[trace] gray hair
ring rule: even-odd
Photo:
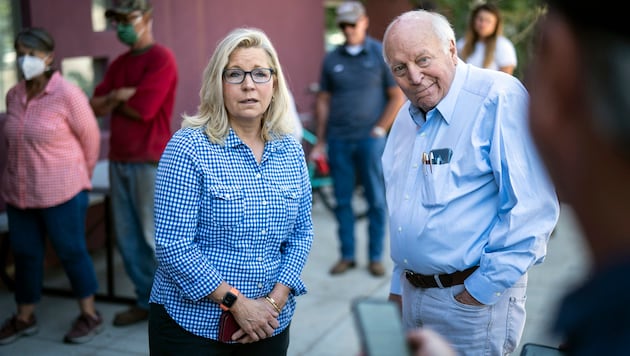
[[[387,42],[386,40],[391,30],[398,22],[405,21],[412,21],[417,23],[421,22],[430,21],[433,33],[440,41],[442,45],[444,53],[448,54],[450,50],[450,45],[456,41],[455,34],[452,26],[446,17],[439,13],[420,9],[406,12],[395,18],[388,26],[385,31],[383,38],[383,56],[386,63],[390,64],[389,60],[386,54]]]
[[[289,107],[289,95],[288,90],[276,50],[267,36],[263,31],[255,28],[239,28],[230,32],[217,46],[203,74],[203,83],[199,94],[200,98],[200,104],[196,115],[183,115],[182,127],[203,127],[206,134],[213,143],[224,143],[225,139],[229,133],[229,125],[228,114],[224,104],[223,95],[223,70],[227,67],[230,55],[237,49],[246,48],[261,48],[267,53],[275,76],[274,81],[274,93],[270,104],[263,118],[262,127],[262,138],[267,141],[292,133],[292,123],[287,114]]]

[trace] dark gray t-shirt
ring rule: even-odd
[[[389,99],[387,93],[388,89],[397,85],[382,56],[382,44],[373,38],[366,37],[363,48],[360,53],[354,56],[348,53],[344,46],[340,46],[327,54],[323,63],[319,90],[331,93],[330,108],[326,134],[328,138],[345,139],[357,139],[368,137],[372,128],[380,118]]]

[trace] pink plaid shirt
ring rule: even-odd
[[[80,88],[64,79],[59,73],[55,71],[43,92],[27,102],[25,81],[21,81],[9,91],[6,98],[7,106],[7,115],[4,127],[4,137],[7,148],[7,160],[0,185],[2,198],[9,204],[22,209],[29,208],[43,208],[55,206],[67,201],[82,190],[91,189],[91,177],[98,158],[100,146],[100,134],[97,122],[86,95]]]

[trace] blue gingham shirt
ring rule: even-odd
[[[257,163],[252,152],[231,129],[224,145],[211,143],[201,129],[183,128],[175,133],[167,145],[158,166],[155,191],[156,255],[159,262],[149,302],[163,304],[170,316],[187,331],[206,338],[217,339],[219,319],[221,311],[219,305],[206,297],[224,281],[235,287],[248,298],[258,298],[267,295],[278,281],[292,289],[289,298],[279,317],[280,326],[273,335],[278,334],[288,326],[295,310],[295,297],[307,292],[300,277],[313,241],[313,227],[311,217],[312,192],[302,146],[290,135],[266,143],[261,162]]]
[[[390,252],[395,265],[391,288],[392,293],[401,294],[401,276],[405,269],[427,275],[462,271],[473,266],[480,266],[465,282],[465,286],[472,296],[484,304],[494,304],[508,288],[523,276],[532,265],[542,262],[546,253],[546,244],[559,216],[559,204],[554,190],[532,141],[527,123],[528,94],[522,84],[514,77],[501,72],[477,68],[459,60],[455,76],[447,94],[436,107],[425,114],[407,101],[401,108],[390,132],[382,159],[390,218]],[[423,155],[433,153],[431,164],[423,163]]]

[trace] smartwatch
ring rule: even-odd
[[[240,294],[238,290],[236,288],[232,287],[225,295],[222,300],[220,306],[222,310],[227,311],[231,308],[237,299],[239,294]]]

